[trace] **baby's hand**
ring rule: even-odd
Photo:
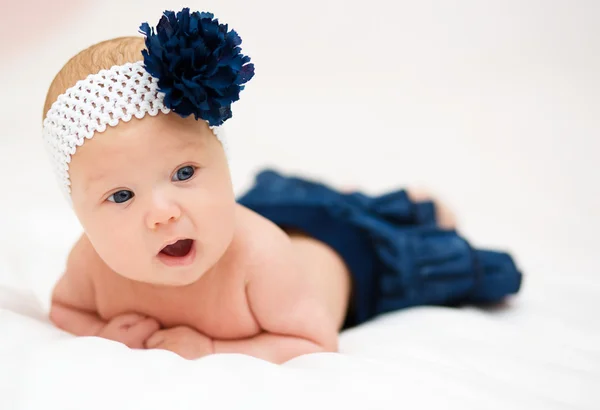
[[[196,359],[213,353],[214,349],[212,339],[189,327],[185,326],[180,326],[172,328],[157,331],[145,342],[145,347],[149,349],[162,349],[171,351],[187,359]]]
[[[160,325],[155,319],[134,313],[120,315],[114,318],[100,330],[97,336],[123,343],[131,348],[138,349],[144,348],[145,343],[150,336],[160,329]]]

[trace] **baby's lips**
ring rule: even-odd
[[[161,253],[164,249],[171,245],[173,245],[179,241],[189,239],[189,238],[181,236],[180,236],[168,240],[164,242],[163,243],[159,248],[157,253]]]
[[[174,257],[181,257],[185,256],[190,252],[193,245],[193,239],[181,239],[173,243],[166,246],[161,249],[160,253],[166,254],[166,255]]]

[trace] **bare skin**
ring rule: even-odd
[[[70,168],[74,208],[86,231],[70,253],[65,273],[55,287],[50,317],[57,327],[78,336],[97,336],[123,343],[132,348],[167,349],[189,360],[215,353],[243,353],[275,363],[282,363],[302,354],[338,351],[338,333],[344,322],[351,291],[350,273],[339,255],[325,244],[299,233],[286,233],[266,219],[235,203],[231,191],[227,163],[220,144],[204,123],[171,115],[161,115],[114,127],[86,142],[74,156]],[[184,262],[173,265],[167,264],[160,248],[182,237],[193,239],[196,252]],[[197,170],[189,179],[174,178],[188,163]],[[121,203],[115,203],[116,197],[131,198]]]
[[[335,252],[322,243],[300,235],[288,236],[270,222],[240,206],[238,210],[240,226],[229,249],[217,265],[196,282],[183,287],[164,287],[131,280],[112,271],[96,253],[84,234],[69,256],[66,272],[55,288],[51,316],[52,321],[60,328],[79,336],[98,336],[124,343],[132,348],[159,348],[171,350],[186,358],[193,359],[213,353],[244,353],[280,364],[300,354],[337,350],[337,333],[343,322],[349,297],[350,279],[344,264]]]

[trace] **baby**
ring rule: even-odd
[[[450,214],[421,194],[398,191],[375,198],[356,192],[339,192],[315,182],[264,171],[245,195],[234,198],[221,126],[232,115],[231,106],[255,72],[249,58],[241,54],[239,36],[208,14],[185,10],[165,13],[154,31],[146,23],[140,27],[145,37],[121,37],[94,45],[69,60],[50,85],[44,110],[44,135],[59,181],[85,231],[68,256],[65,272],[54,289],[50,318],[56,326],[78,336],[98,336],[123,343],[132,348],[165,349],[190,359],[217,353],[242,353],[279,364],[306,353],[337,351],[339,329],[360,324],[382,313],[424,304],[447,305],[496,302],[519,290],[522,277],[507,253],[475,250],[453,230]]]

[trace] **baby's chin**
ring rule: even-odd
[[[191,285],[200,279],[201,274],[199,277],[197,277],[192,280],[186,280],[173,278],[172,280],[166,281],[162,280],[148,281],[147,283],[155,286],[170,287],[183,287]]]
[[[133,276],[121,275],[130,280],[147,284],[159,287],[181,287],[188,286],[198,281],[203,276],[202,273],[194,272],[155,272],[150,275],[146,274],[143,276]]]

